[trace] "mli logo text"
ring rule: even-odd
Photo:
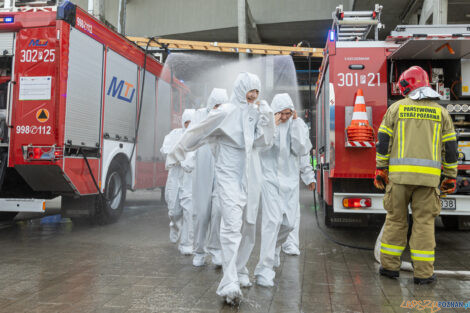
[[[113,76],[108,90],[107,95],[111,95],[112,97],[116,97],[121,100],[131,103],[133,99],[135,91],[134,85],[127,82],[123,80],[118,81],[117,77]],[[123,92],[123,88],[124,90],[124,95]]]
[[[48,44],[48,40],[44,39],[32,39],[29,44],[28,46],[31,47],[46,47]]]

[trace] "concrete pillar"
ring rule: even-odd
[[[448,6],[448,0],[434,0],[433,9],[433,18],[432,23],[435,24],[447,24]]]
[[[247,17],[246,10],[246,0],[238,0],[238,42],[241,43],[247,43],[247,30],[246,15]],[[240,60],[244,59],[248,56],[244,53],[240,53],[239,56]]]
[[[9,9],[13,7],[14,7],[14,0],[5,0],[4,3],[4,7],[5,9]],[[12,7],[12,3],[13,1],[13,5]]]
[[[427,24],[428,21],[433,24],[447,24],[448,6],[448,0],[425,0],[422,7],[420,21],[418,23],[422,25]]]
[[[105,19],[105,7],[104,0],[88,0],[88,13],[92,14],[94,16],[98,19],[102,21],[106,20]]]
[[[118,17],[117,30],[120,34],[125,35],[126,14],[126,10],[127,0],[119,0],[119,6]]]

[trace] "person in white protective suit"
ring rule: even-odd
[[[296,213],[295,225],[293,230],[289,234],[286,240],[282,245],[282,250],[285,254],[296,256],[300,255],[299,242],[300,218],[300,205],[298,205]],[[304,184],[308,186],[309,190],[311,191],[315,190],[315,182],[316,184],[315,174],[312,166],[310,162],[310,154],[307,154],[299,158],[300,176]],[[308,132],[306,135],[308,136]]]
[[[183,161],[176,165],[169,164],[167,158],[166,167],[169,171],[165,191],[165,196],[168,206],[170,222],[170,241],[175,243],[179,240],[178,250],[184,255],[191,255],[193,252],[193,231],[192,208],[192,176],[191,172],[194,168],[194,153],[189,153]],[[172,130],[164,139],[162,147],[160,151],[164,154],[169,154],[188,128],[195,113],[195,109],[186,109],[182,115],[182,128]]]
[[[199,148],[196,152],[195,169],[193,173],[193,204],[194,226],[194,249],[193,266],[203,266],[205,261],[206,252],[210,253],[212,257],[212,263],[217,266],[222,266],[222,259],[220,243],[220,224],[221,216],[215,180],[215,160],[211,146],[208,144]],[[221,104],[229,102],[226,89],[214,88],[211,93],[208,99],[206,108],[200,109],[196,112],[197,116],[193,122],[193,126],[205,119],[211,110],[216,110]]]
[[[272,144],[274,129],[274,117],[271,109],[265,101],[256,101],[259,94],[261,82],[256,75],[249,73],[240,73],[235,82],[230,103],[221,105],[217,110],[211,112],[205,120],[188,131],[168,157],[174,162],[183,160],[187,151],[193,151],[204,143],[217,142],[218,151],[216,161],[217,193],[218,191],[222,217],[221,220],[220,237],[223,261],[223,277],[217,289],[217,294],[225,298],[227,303],[238,302],[242,296],[241,287],[247,287],[251,286],[246,265],[254,245],[255,239],[255,228],[257,211],[260,200],[261,170],[259,160],[258,149],[268,149]]]
[[[275,114],[276,128],[272,148],[260,153],[263,174],[262,193],[262,220],[261,237],[260,258],[255,270],[257,284],[264,286],[273,286],[275,273],[273,268],[276,264],[277,250],[293,228],[295,221],[296,207],[292,206],[292,197],[295,197],[295,185],[298,184],[298,158],[308,153],[311,148],[310,139],[304,135],[308,129],[303,121],[297,117],[292,100],[287,93],[275,95],[271,106]],[[292,178],[297,175],[297,183]]]

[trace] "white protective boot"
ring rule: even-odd
[[[221,250],[211,250],[210,253],[212,256],[212,264],[213,264],[217,267],[221,267],[222,265],[222,259]]]
[[[274,285],[274,284],[273,280],[269,280],[264,277],[261,275],[257,275],[256,278],[256,283],[261,286],[266,287],[273,287]]]
[[[246,274],[244,274],[238,273],[238,275],[240,287],[245,288],[251,287],[252,285],[251,281],[250,280],[248,275]]]
[[[205,264],[205,256],[207,255],[203,254],[195,253],[194,257],[193,258],[193,266],[198,267],[204,266]]]

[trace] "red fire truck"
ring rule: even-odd
[[[412,65],[419,65],[428,71],[432,87],[441,94],[440,104],[447,108],[453,119],[458,136],[459,156],[457,193],[441,198],[442,208],[441,218],[445,226],[451,228],[468,227],[470,212],[470,90],[470,25],[400,25],[383,41],[379,41],[377,34],[380,27],[381,6],[377,5],[373,11],[345,12],[340,5],[333,14],[333,26],[328,35],[324,57],[316,87],[316,132],[317,136],[316,145],[318,191],[321,198],[321,204],[325,211],[325,222],[327,226],[351,225],[363,225],[376,220],[383,220],[383,194],[373,186],[375,166],[375,140],[368,142],[355,141],[348,138],[346,129],[351,123],[355,96],[359,89],[363,90],[369,124],[374,128],[375,136],[388,106],[401,98],[397,83],[400,74]],[[375,40],[366,39],[370,31],[375,31]]]
[[[67,216],[90,216],[99,223],[109,223],[117,220],[121,214],[127,190],[146,189],[165,186],[166,177],[163,156],[158,152],[164,137],[172,128],[180,127],[180,115],[189,100],[189,90],[153,57],[72,3],[67,1],[57,7],[18,7],[0,12],[0,210],[5,218],[21,211],[40,212],[44,210],[44,200],[62,196],[62,208]]]

